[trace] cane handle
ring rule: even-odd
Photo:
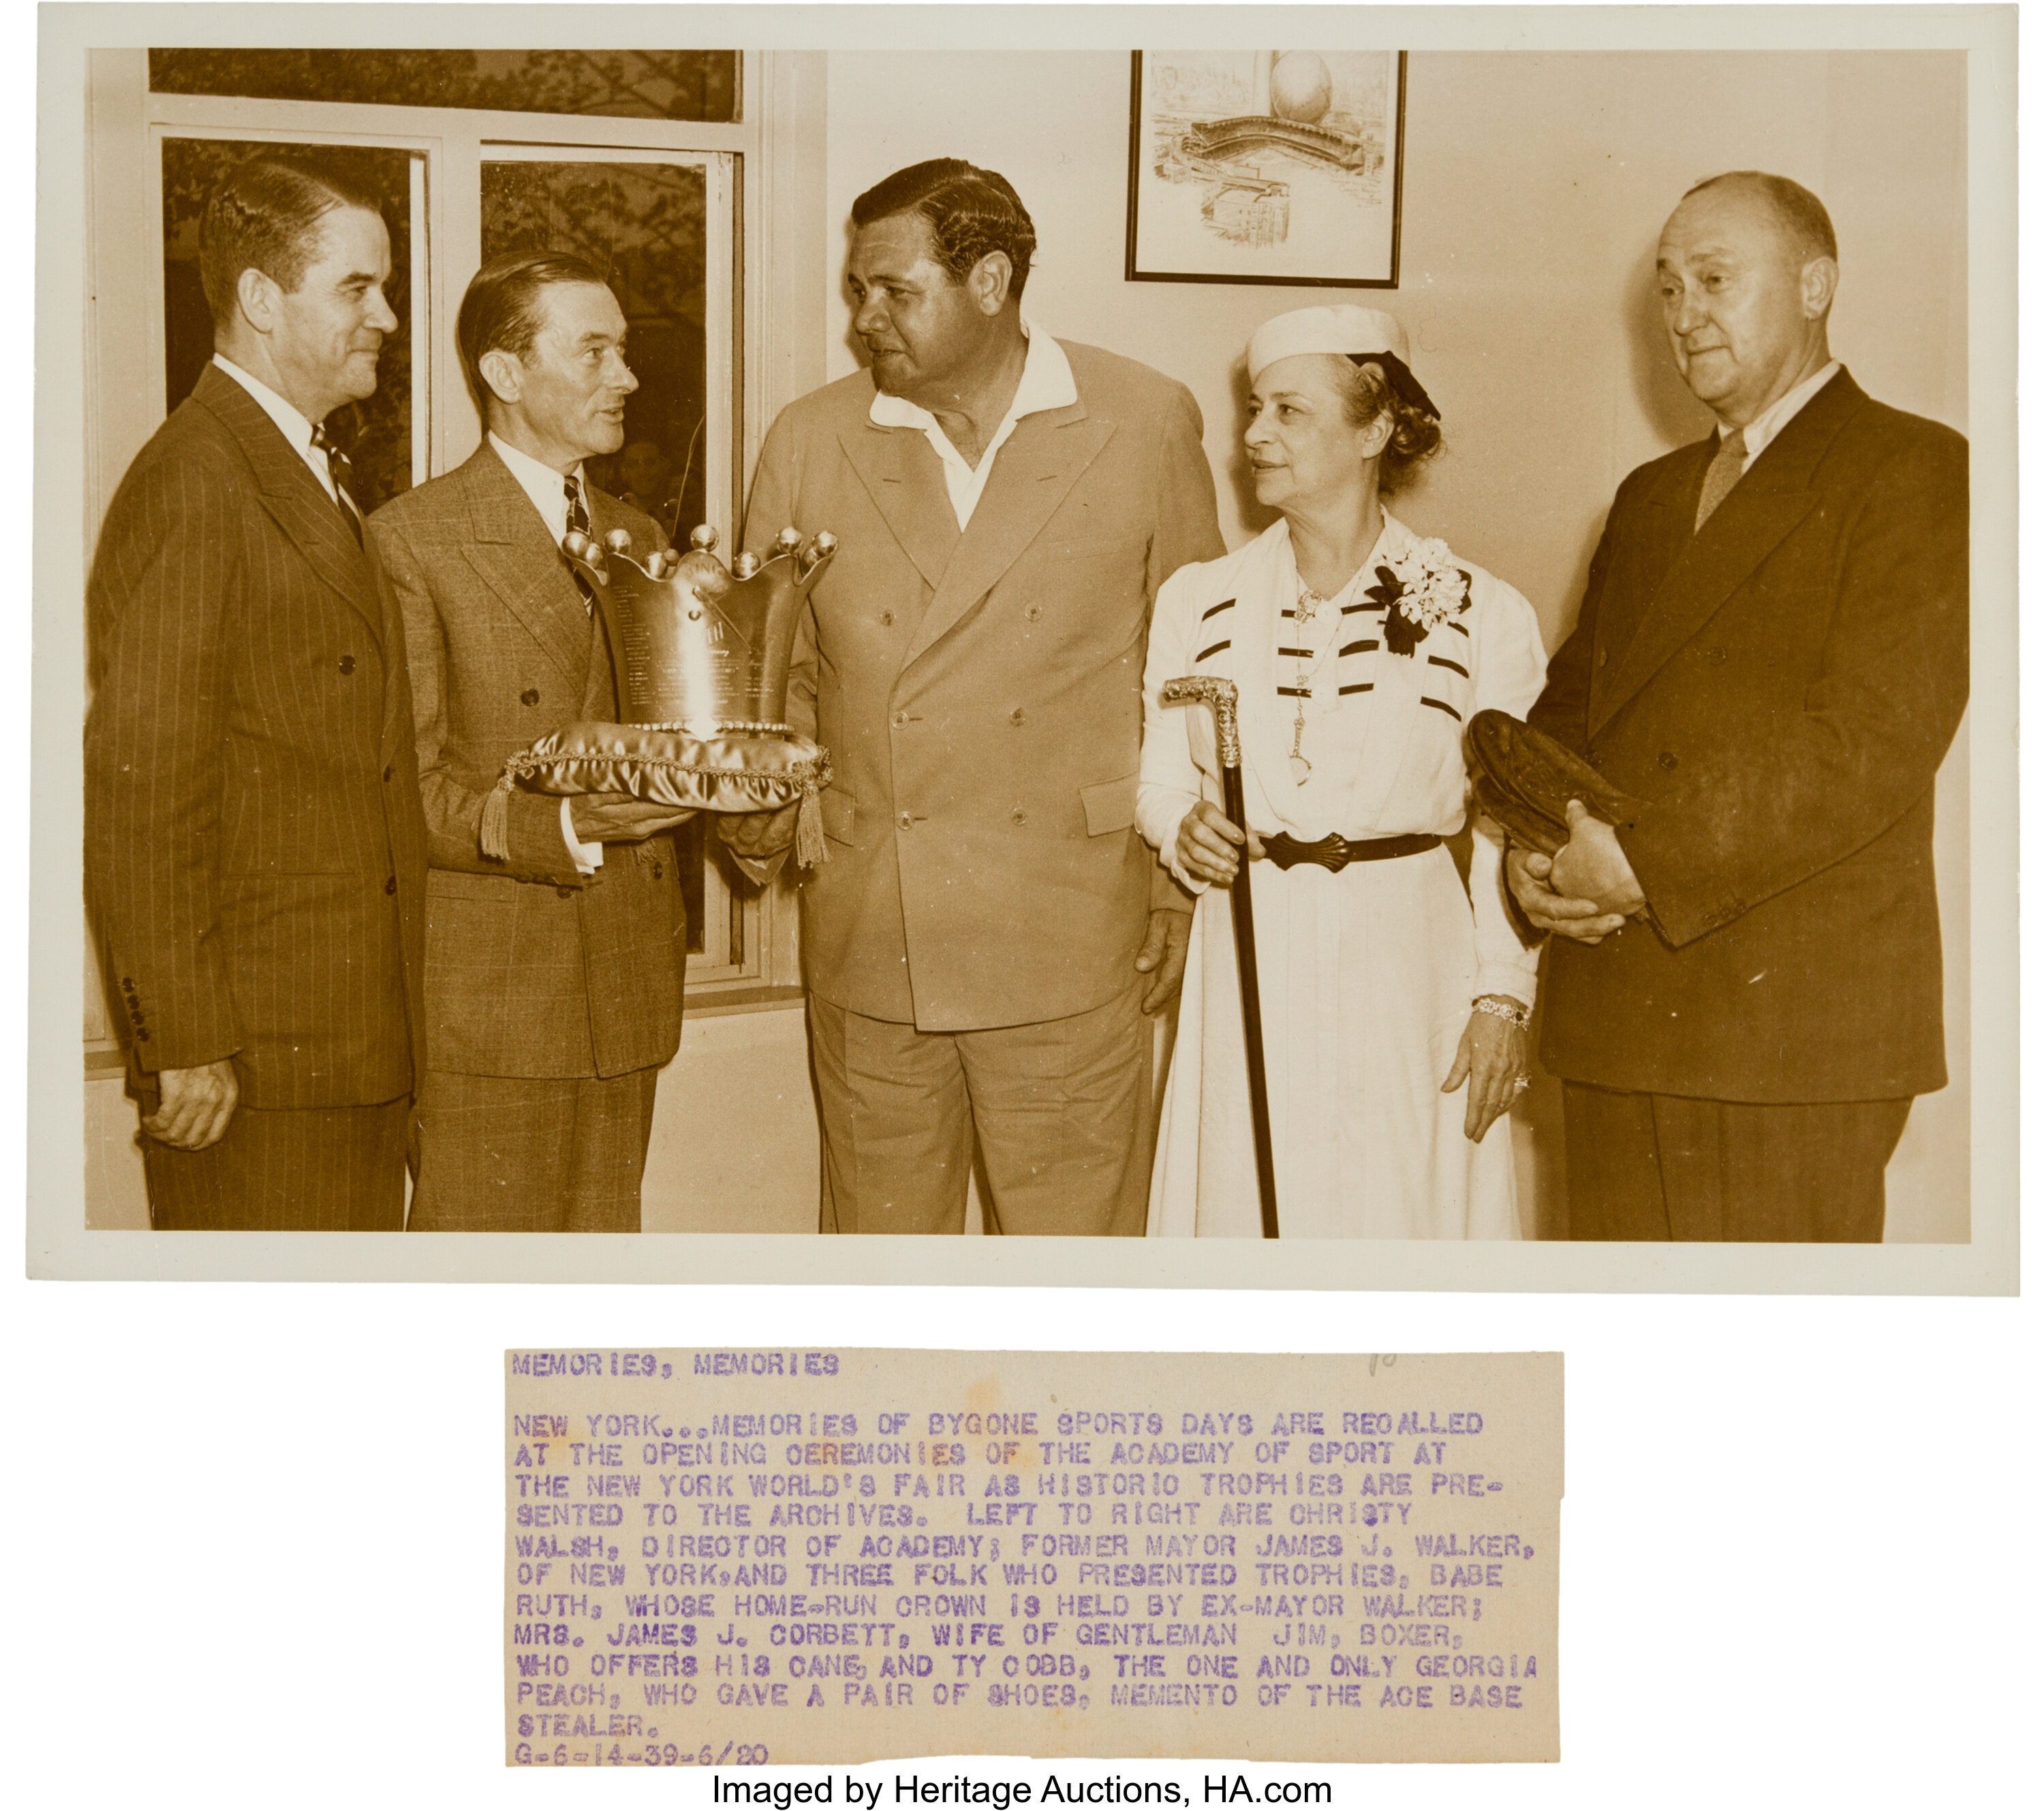
[[[1233,681],[1217,675],[1201,675],[1176,679],[1165,682],[1161,690],[1161,702],[1166,706],[1197,703],[1208,704],[1214,714],[1218,755],[1224,768],[1240,768],[1242,759],[1236,706],[1238,691]]]

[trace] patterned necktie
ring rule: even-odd
[[[358,546],[362,545],[363,536],[360,515],[352,502],[349,483],[352,471],[349,457],[328,435],[323,424],[313,425],[310,445],[326,456],[329,478],[335,489],[336,504]]]
[[[563,479],[563,490],[567,505],[566,532],[590,536],[590,522],[577,477],[571,474]],[[571,565],[571,572],[583,601],[586,612],[594,617],[595,599],[588,581],[579,568]]]
[[[1707,472],[1696,517],[1696,529],[1700,531],[1744,473],[1746,451],[1742,428],[1723,437]]]

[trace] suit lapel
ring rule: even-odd
[[[910,644],[904,666],[916,659],[988,594],[1039,533],[1116,430],[1112,421],[1088,417],[1083,402],[1024,417],[999,452],[967,530],[956,548]]]
[[[384,640],[383,610],[375,571],[337,506],[263,409],[240,383],[209,363],[194,390],[194,399],[213,413],[238,443],[256,475],[261,505],[319,577],[363,617],[382,650]]]
[[[578,697],[586,686],[592,644],[590,617],[557,547],[531,500],[486,442],[459,470],[467,492],[471,541],[461,552],[495,597],[528,631],[573,683]]]
[[[1842,369],[1785,427],[1720,504],[1701,531],[1691,533],[1652,594],[1627,644],[1616,656],[1607,684],[1593,690],[1588,726],[1593,734],[1602,727],[1691,639],[1814,508],[1819,498],[1813,484],[1818,467],[1840,429],[1865,403],[1865,395]],[[1685,467],[1656,494],[1650,506],[1658,514],[1652,532],[1673,536],[1692,522],[1697,494]]]
[[[960,537],[939,459],[921,433],[909,428],[890,429],[869,421],[840,435],[840,442],[850,464],[899,544],[933,590],[939,586]]]

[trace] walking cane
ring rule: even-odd
[[[1231,889],[1231,908],[1240,992],[1263,1238],[1277,1239],[1279,1230],[1254,929],[1248,849],[1245,843]],[[1224,814],[1247,836],[1236,706],[1237,688],[1232,681],[1219,676],[1200,675],[1174,679],[1162,685],[1160,701],[1166,706],[1205,702],[1213,712],[1221,773]]]

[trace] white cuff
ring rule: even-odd
[[[592,875],[604,864],[604,845],[600,842],[584,844],[575,835],[572,819],[572,798],[564,796],[561,801],[560,821],[563,840],[578,871],[584,875]]]
[[[1537,998],[1538,950],[1527,952],[1531,960],[1492,959],[1478,962],[1473,998],[1493,994],[1515,999],[1530,1010]]]

